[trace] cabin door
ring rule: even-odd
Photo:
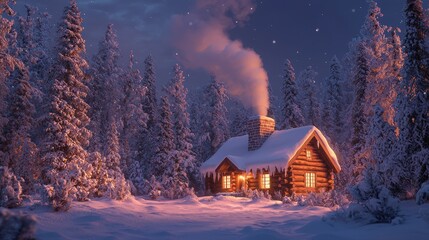
[[[242,189],[246,190],[245,187],[245,180],[246,182],[244,175],[237,175],[236,182],[237,182],[237,186],[236,191],[241,191]]]

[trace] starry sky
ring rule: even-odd
[[[330,60],[335,54],[341,59],[347,51],[349,42],[358,35],[366,14],[368,5],[365,0],[260,0],[255,2],[255,8],[249,18],[228,31],[230,38],[236,40],[240,40],[246,48],[251,48],[260,55],[275,95],[279,95],[281,86],[281,76],[285,59],[289,58],[294,65],[297,73],[311,65],[319,73],[318,81],[325,79],[328,73]],[[169,80],[172,67],[178,61],[177,50],[172,47],[170,30],[172,15],[183,15],[192,10],[196,0],[76,0],[84,18],[84,36],[87,42],[87,54],[89,59],[96,51],[99,42],[103,37],[108,23],[113,23],[117,31],[122,55],[122,61],[125,62],[130,50],[133,50],[138,61],[142,64],[145,57],[150,53],[155,57],[159,87]],[[404,31],[403,18],[404,0],[377,0],[384,16],[380,19],[383,24],[390,26],[399,27]],[[68,0],[18,0],[15,8],[19,13],[23,13],[24,4],[35,6],[40,10],[49,12],[52,16],[52,22],[56,24],[62,14],[64,6],[68,5]],[[208,73],[201,69],[184,69],[187,76],[187,86],[192,89],[202,86],[208,82],[210,78]],[[424,0],[425,8],[428,3]]]

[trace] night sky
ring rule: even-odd
[[[358,35],[366,14],[368,5],[365,0],[261,0],[255,1],[256,7],[248,20],[229,31],[229,37],[242,41],[245,47],[254,49],[261,57],[275,94],[279,95],[284,59],[290,58],[295,67],[297,74],[310,64],[319,74],[319,81],[323,80],[328,73],[330,60],[334,54],[341,59],[348,49],[348,43]],[[150,53],[155,57],[159,86],[165,84],[170,78],[169,74],[174,63],[178,62],[177,51],[171,44],[170,24],[172,16],[176,14],[182,15],[192,10],[196,0],[76,0],[84,18],[84,35],[87,42],[88,59],[96,52],[99,41],[103,38],[107,24],[113,23],[117,31],[124,63],[130,50],[134,51],[137,59],[142,63],[145,57]],[[404,0],[379,0],[378,2],[384,15],[381,21],[384,25],[399,27],[404,31],[403,18]],[[57,22],[69,0],[18,0],[15,9],[22,13],[24,4],[29,4],[51,13],[53,22]],[[188,75],[187,86],[192,89],[208,82],[209,74],[202,70],[184,69]],[[428,7],[425,0],[425,7]]]

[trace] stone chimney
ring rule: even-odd
[[[256,149],[260,148],[270,135],[274,132],[275,128],[275,120],[271,118],[264,116],[254,116],[250,118],[249,119],[247,123],[247,132],[249,137],[248,140],[248,150],[251,151],[258,150]]]

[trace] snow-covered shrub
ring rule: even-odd
[[[51,205],[55,211],[66,211],[70,209],[72,198],[70,195],[70,193],[73,187],[71,182],[64,179],[58,178],[54,183],[53,181],[52,185],[47,187],[47,190],[53,191],[51,196],[49,200]]]
[[[34,234],[35,236],[35,229],[36,221],[34,217],[26,215],[14,213],[4,208],[0,208],[0,238],[3,240],[13,240],[17,239],[18,240],[35,239]]]
[[[282,201],[283,199],[283,197],[281,191],[275,191],[272,197],[273,200],[277,200]]]
[[[0,167],[0,207],[4,207],[11,208],[19,206],[22,204],[22,196],[21,198],[22,190],[21,185],[14,174],[6,167]]]
[[[159,183],[154,175],[152,175],[150,181],[146,181],[146,187],[144,191],[153,199],[158,199],[161,195],[163,188],[160,182]]]
[[[399,199],[392,196],[388,189],[384,186],[380,180],[380,175],[375,172],[371,169],[367,169],[364,173],[364,179],[350,190],[353,201],[350,205],[347,211],[349,216],[350,217],[357,220],[366,220],[371,223],[390,223],[394,218],[398,216],[399,210]]]
[[[347,200],[345,196],[334,190],[332,191],[316,193],[313,192],[308,194],[306,198],[304,198],[300,205],[303,206],[314,206],[329,207],[342,206],[346,204]]]
[[[244,191],[243,192],[243,196],[247,198],[250,198],[254,200],[266,199],[271,200],[272,198],[268,191],[265,191],[256,189],[254,190],[249,189]]]
[[[170,199],[177,199],[182,198],[188,195],[189,193],[189,188],[187,184],[186,183],[179,180],[178,181],[176,177],[170,177],[164,176],[163,179],[162,183],[163,189],[162,194],[165,198]]]
[[[123,175],[123,174],[117,171],[111,171],[108,182],[107,183],[107,188],[105,196],[107,196],[113,199],[117,200],[121,200],[125,199],[131,195],[131,191],[130,186],[128,182]]]
[[[129,178],[132,182],[132,187],[131,191],[133,195],[141,195],[145,193],[146,193],[146,182],[143,176],[143,172],[140,164],[138,161],[134,161],[128,169],[129,174]]]
[[[424,183],[423,183],[419,191],[417,192],[416,197],[416,202],[419,206],[420,205],[428,201],[429,199],[429,181]]]
[[[282,203],[285,204],[292,204],[293,202],[291,198],[287,196],[284,196],[282,200]]]

